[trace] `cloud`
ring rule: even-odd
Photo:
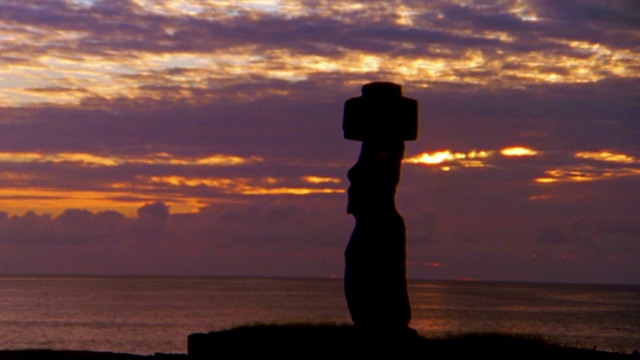
[[[73,246],[99,244],[112,244],[125,240],[129,235],[130,221],[121,214],[114,211],[107,211],[94,213],[79,209],[68,209],[56,217],[45,214],[39,215],[32,212],[28,212],[21,216],[8,216],[8,214],[0,214],[0,244],[5,245],[31,246],[36,245],[55,246],[68,245]]]
[[[567,236],[564,232],[559,229],[552,227],[544,227],[540,232],[540,234],[537,240],[538,243],[548,245],[567,245],[569,241]]]
[[[138,217],[144,219],[149,219],[153,221],[161,222],[162,223],[166,222],[169,217],[169,207],[165,204],[161,202],[156,202],[151,204],[147,204],[142,207],[138,209]]]
[[[639,239],[640,231],[640,226],[638,226],[638,220],[632,216],[628,217],[612,218],[588,221],[589,220],[582,220],[572,223],[567,230],[574,242],[583,247],[583,251],[594,252],[599,252],[605,254],[636,254],[640,253],[640,243]]]
[[[277,79],[285,84],[306,81],[320,81],[330,74],[341,86],[373,76],[383,76],[422,87],[443,84],[464,84],[476,86],[517,88],[524,85],[595,82],[611,78],[635,78],[639,58],[630,42],[637,36],[635,29],[627,25],[636,18],[626,10],[632,5],[620,2],[606,6],[591,4],[585,8],[566,5],[561,10],[571,11],[585,21],[576,23],[549,10],[559,6],[548,3],[533,5],[514,0],[502,2],[493,6],[460,4],[442,1],[426,3],[412,2],[397,7],[383,2],[375,6],[363,3],[310,4],[289,0],[273,8],[240,2],[235,6],[184,1],[174,7],[139,1],[97,2],[89,7],[62,1],[45,2],[33,7],[17,1],[3,2],[2,9],[5,33],[20,40],[7,48],[4,56],[8,59],[32,59],[26,64],[12,62],[5,75],[32,85],[27,87],[10,86],[2,92],[5,103],[44,101],[74,103],[93,98],[138,98],[207,101],[212,90],[224,89],[232,92],[237,85],[251,83],[261,90],[244,96],[263,96],[269,92],[263,85]],[[625,43],[615,34],[624,34]]]
[[[81,165],[96,166],[120,166],[130,164],[171,165],[185,166],[194,165],[219,166],[231,166],[264,161],[259,157],[250,157],[244,158],[239,156],[220,154],[213,154],[197,158],[189,158],[167,153],[141,154],[136,156],[113,156],[109,157],[87,153],[75,153],[67,152],[63,153],[9,152],[0,152],[0,162],[17,163],[76,163]]]
[[[89,246],[107,243],[112,244],[125,244],[131,241],[147,242],[167,241],[177,244],[187,244],[203,241],[213,246],[241,246],[258,245],[268,247],[284,244],[306,247],[312,247],[337,241],[326,234],[335,236],[337,229],[330,229],[330,222],[340,222],[347,217],[343,212],[327,213],[326,205],[314,207],[309,204],[319,204],[327,201],[289,202],[278,200],[265,199],[245,204],[236,204],[232,207],[222,206],[210,206],[197,212],[172,214],[169,212],[170,206],[163,202],[148,203],[138,208],[136,217],[127,217],[119,212],[111,211],[92,212],[84,209],[68,209],[56,216],[28,212],[23,215],[10,215],[6,213],[0,213],[0,244],[25,246],[42,245],[56,245]]]
[[[475,277],[460,268],[499,278],[511,266],[525,279],[552,274],[551,262],[563,270],[588,259],[632,264],[635,246],[630,233],[605,231],[609,223],[638,209],[632,198],[638,175],[638,67],[638,7],[632,0],[571,2],[510,0],[472,3],[463,1],[329,2],[287,0],[278,2],[124,1],[49,0],[35,3],[9,0],[0,2],[0,204],[4,246],[36,268],[47,252],[34,249],[55,243],[60,264],[74,257],[71,249],[112,261],[131,271],[163,267],[123,266],[123,262],[154,264],[193,264],[202,273],[226,267],[239,274],[243,255],[273,271],[272,259],[302,258],[317,265],[324,260],[312,260],[312,252],[335,255],[339,265],[351,218],[345,213],[346,170],[356,161],[360,144],[342,139],[341,123],[344,100],[359,95],[362,83],[380,80],[402,83],[404,94],[420,101],[419,140],[408,143],[397,203],[407,222],[410,247],[417,263],[441,263],[442,267],[423,267],[451,277]],[[530,156],[508,156],[503,150],[516,148]],[[108,271],[110,262],[102,259],[99,268]],[[7,260],[8,266],[20,267],[18,260]],[[621,260],[622,249],[633,249]],[[144,252],[152,242],[157,250]]]

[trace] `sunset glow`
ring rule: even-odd
[[[628,164],[638,163],[638,160],[632,156],[620,153],[616,153],[608,151],[592,152],[584,151],[582,152],[577,152],[575,155],[576,158],[595,160]]]
[[[313,184],[317,184],[330,183],[338,184],[342,181],[340,179],[328,177],[312,176],[306,176],[302,179],[305,181]]]
[[[289,187],[276,186],[283,181],[272,178],[255,179],[245,178],[189,178],[181,176],[154,176],[147,179],[147,184],[154,186],[161,185],[168,185],[174,187],[206,187],[218,189],[225,193],[231,193],[247,195],[300,195],[321,194],[342,193],[345,189],[321,188]],[[146,180],[141,179],[143,183]]]
[[[431,1],[181,0],[46,0],[39,1],[1,0],[0,11],[0,274],[104,273],[326,277],[343,273],[344,248],[353,230],[353,214],[348,213],[351,167],[358,161],[362,143],[344,139],[344,102],[362,94],[362,85],[380,81],[400,84],[403,96],[418,101],[418,137],[405,143],[403,164],[397,188],[397,207],[406,225],[408,277],[455,279],[640,284],[640,218],[637,198],[640,164],[638,89],[640,85],[640,16],[634,1],[435,0]],[[401,113],[389,117],[387,125],[403,127]],[[379,125],[363,117],[362,127]]]
[[[510,147],[500,150],[500,154],[504,156],[511,157],[533,156],[538,155],[538,152],[534,150],[529,148],[516,146],[517,147]]]
[[[50,162],[55,163],[60,163],[64,162],[84,164],[94,166],[117,166],[129,164],[168,165],[192,165],[227,166],[240,165],[264,161],[259,157],[242,157],[230,155],[223,155],[219,154],[196,158],[190,158],[182,157],[166,153],[160,153],[150,154],[142,157],[138,156],[117,156],[107,157],[93,154],[83,153],[40,153],[0,152],[0,162],[27,163],[31,162],[42,163]]]
[[[206,101],[207,97],[199,98],[194,95],[207,88],[207,83],[216,82],[219,87],[232,89],[237,83],[257,77],[294,83],[335,71],[357,77],[373,72],[385,73],[389,78],[423,86],[436,82],[512,88],[525,85],[590,83],[604,80],[609,76],[636,78],[640,55],[632,51],[595,42],[567,39],[550,39],[561,51],[549,52],[533,49],[524,52],[496,51],[479,45],[485,42],[508,48],[515,38],[505,31],[449,27],[437,16],[447,3],[441,1],[395,5],[380,3],[373,12],[367,2],[345,3],[341,2],[321,3],[311,6],[300,0],[265,2],[250,1],[226,2],[176,1],[165,3],[138,0],[128,9],[131,22],[153,29],[144,33],[113,32],[105,35],[90,31],[81,25],[88,21],[101,22],[100,13],[87,11],[93,6],[68,0],[61,3],[79,13],[78,25],[52,30],[48,24],[24,24],[16,18],[0,30],[0,39],[6,47],[3,54],[9,61],[0,71],[0,103],[8,106],[38,102],[78,104],[85,98],[98,97],[109,99],[119,98],[184,99],[193,102]],[[260,47],[248,39],[234,43],[222,36],[218,41],[225,44],[223,48],[202,44],[202,49],[180,49],[179,41],[185,33],[200,31],[195,27],[199,21],[213,23],[215,27],[236,26],[246,18],[258,23],[273,20],[281,22],[301,21],[310,16],[328,17],[345,26],[353,26],[358,23],[389,19],[390,25],[421,31],[438,31],[448,36],[470,38],[478,45],[459,48],[438,49],[438,44],[427,45],[429,57],[408,52],[401,57],[365,49],[344,50],[341,44],[324,44],[327,53],[310,54],[295,48],[270,48]],[[538,23],[541,16],[521,1],[507,1],[502,4],[505,13],[524,23]],[[131,45],[142,37],[157,46],[135,48]],[[394,46],[411,49],[414,45],[407,41],[397,40]],[[99,48],[120,42],[121,47],[103,51]],[[485,9],[465,4],[457,5],[481,12]],[[164,23],[152,23],[154,18],[164,19]],[[37,44],[56,44],[55,49]],[[67,56],[69,49],[75,49],[73,56]],[[109,35],[109,41],[99,41]]]
[[[432,165],[436,164],[440,164],[446,161],[456,160],[456,156],[448,150],[440,151],[429,154],[430,153],[424,153],[417,156],[403,160],[408,163],[421,164]],[[459,157],[463,157],[463,154],[460,154]]]
[[[40,213],[55,215],[62,213],[65,209],[76,208],[91,209],[95,211],[114,210],[133,217],[136,209],[148,202],[154,201],[158,197],[139,194],[134,194],[124,191],[106,193],[101,191],[65,191],[58,189],[15,189],[7,188],[0,190],[0,207],[2,211],[12,215],[24,214],[35,209]],[[174,210],[178,212],[186,210],[177,203]],[[189,211],[193,211],[196,207],[188,206]],[[126,202],[121,199],[132,199]]]
[[[461,152],[453,152],[450,150],[443,150],[430,153],[427,152],[414,156],[405,159],[404,162],[410,164],[414,164],[430,166],[437,165],[445,165],[440,168],[444,171],[450,171],[453,165],[466,168],[476,168],[488,166],[486,160],[494,152],[490,151],[478,151],[474,150],[465,153]]]
[[[587,182],[626,177],[633,177],[640,176],[640,168],[619,168],[603,169],[584,165],[586,166],[574,167],[567,167],[550,170],[545,171],[545,177],[536,178],[535,181],[539,183],[572,182]]]

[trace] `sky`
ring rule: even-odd
[[[345,100],[361,95],[361,86],[372,81],[392,81],[402,86],[403,95],[419,101],[419,136],[407,144],[396,201],[407,227],[407,266],[409,279],[640,284],[640,4],[637,0],[585,1],[528,0],[340,1],[311,0],[175,1],[135,0],[0,0],[0,274],[101,274],[342,277],[345,248],[355,221],[346,211],[347,170],[357,161],[361,143],[343,139],[342,113]]]

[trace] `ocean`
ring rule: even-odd
[[[350,323],[340,279],[227,278],[205,277],[66,276],[0,276],[0,350],[38,349],[108,351],[147,355],[157,353],[186,353],[188,334],[221,330],[242,325],[262,323]],[[413,316],[411,326],[424,336],[437,337],[474,332],[492,332],[533,335],[564,345],[627,353],[640,348],[640,286],[614,285],[554,284],[454,281],[409,281],[409,289]]]

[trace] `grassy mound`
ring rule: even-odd
[[[65,350],[32,350],[0,351],[0,360],[51,360],[55,359],[84,360],[152,360],[249,359],[276,358],[283,359],[362,359],[366,358],[385,359],[456,359],[477,358],[493,360],[502,359],[533,359],[548,360],[552,359],[609,360],[640,360],[638,354],[624,354],[569,347],[555,344],[537,336],[525,336],[490,333],[459,335],[441,339],[432,339],[423,337],[393,334],[365,334],[348,325],[324,324],[254,324],[216,332],[191,334],[188,338],[189,347],[188,354],[158,354],[146,356],[117,353]]]
[[[325,324],[316,325],[302,324],[284,324],[280,325],[258,324],[205,334],[193,334],[189,336],[189,356],[198,359],[207,359],[232,354],[238,358],[269,355],[283,358],[324,358],[357,359],[371,356],[398,359],[406,358],[443,359],[452,359],[477,357],[491,359],[542,359],[546,358],[600,360],[619,360],[636,358],[631,355],[568,347],[552,343],[536,336],[523,336],[489,333],[453,336],[443,339],[431,339],[423,337],[392,334],[364,334],[356,330],[353,326]]]

